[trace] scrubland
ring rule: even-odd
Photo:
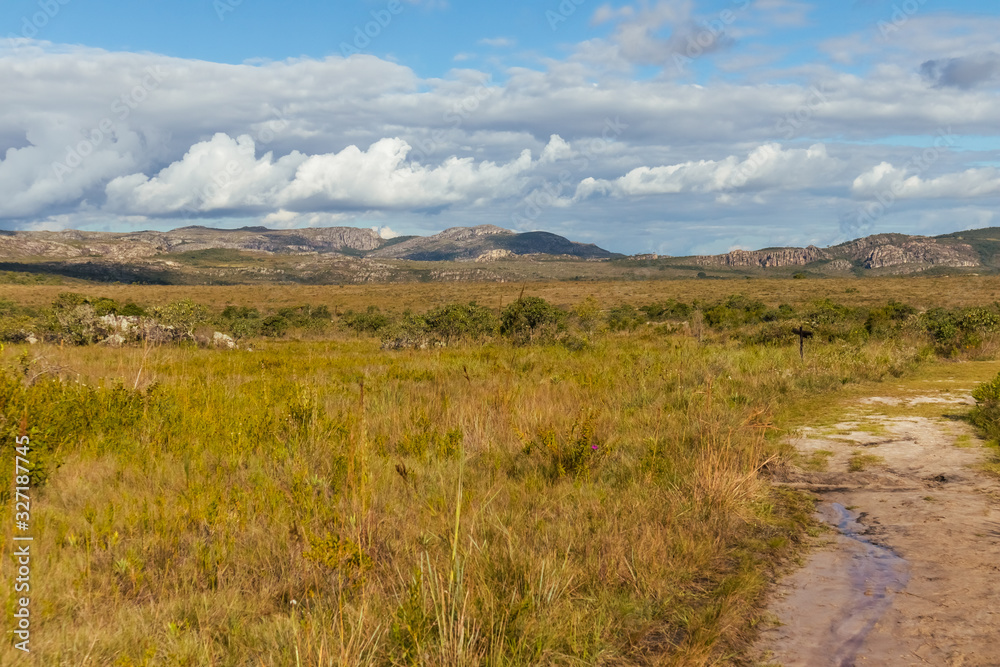
[[[60,297],[65,287],[13,286],[0,304],[0,455],[9,462],[22,424],[32,442],[33,660],[46,665],[344,665],[728,664],[740,661],[760,615],[765,588],[782,562],[794,557],[810,521],[806,497],[768,484],[768,474],[792,456],[781,437],[813,409],[861,386],[906,374],[919,365],[994,355],[1000,312],[993,303],[995,279],[941,278],[918,283],[885,281],[704,281],[593,285],[464,286],[419,285],[371,288],[216,288],[88,287]],[[101,344],[95,318],[109,314],[157,320],[178,334],[170,343],[137,337],[119,348]],[[2,545],[5,613],[13,613],[9,528]],[[237,350],[210,346],[213,330],[233,336]],[[8,644],[0,649],[3,665],[25,659]],[[792,328],[810,329],[803,359]],[[9,485],[1,500],[11,510]]]

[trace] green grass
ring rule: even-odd
[[[848,470],[851,472],[860,472],[868,469],[872,467],[881,467],[885,465],[885,459],[881,456],[869,453],[853,452],[848,463]]]
[[[799,461],[800,466],[807,470],[819,472],[827,470],[830,457],[834,456],[834,452],[827,450],[817,450],[806,456],[802,456]]]

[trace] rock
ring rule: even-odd
[[[228,349],[235,349],[237,346],[235,340],[230,336],[221,332],[216,331],[213,335],[213,345],[216,347]]]
[[[37,337],[32,333],[28,333],[24,340],[31,345],[37,344],[39,341]]]
[[[766,268],[788,266],[801,266],[812,262],[830,258],[828,254],[815,246],[805,248],[780,248],[754,251],[734,250],[724,255],[695,257],[696,263],[700,265],[723,264],[730,267],[761,267]]]
[[[474,260],[476,262],[490,262],[514,256],[514,253],[506,249],[491,249],[477,256]]]
[[[116,333],[100,341],[98,344],[113,347],[120,347],[125,345],[128,341],[124,335]]]

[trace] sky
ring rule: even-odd
[[[492,224],[518,231],[545,230],[622,253],[703,254],[777,246],[829,245],[874,233],[936,234],[1000,225],[1000,11],[995,0],[826,0],[649,0],[607,3],[585,0],[488,3],[457,0],[379,0],[348,2],[244,0],[109,0],[7,0],[0,5],[0,230],[135,231],[197,225],[231,228],[252,225],[273,227],[346,226],[378,229],[383,236],[436,233],[450,227]]]

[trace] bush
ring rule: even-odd
[[[236,339],[245,339],[260,336],[263,324],[259,311],[255,308],[243,306],[234,306],[230,305],[223,310],[220,317],[220,325]]]
[[[709,326],[715,328],[733,328],[747,324],[753,324],[761,322],[768,309],[762,301],[750,299],[742,295],[732,295],[723,302],[719,303],[704,310],[704,319]]]
[[[159,307],[152,308],[152,314],[162,325],[174,328],[186,338],[190,339],[194,337],[195,330],[198,326],[207,322],[209,318],[209,310],[203,305],[197,304],[188,298]]]
[[[908,305],[890,301],[887,305],[880,308],[875,308],[870,310],[866,319],[864,327],[869,334],[883,336],[897,332],[905,320],[916,314],[916,309]]]
[[[978,348],[982,343],[984,333],[996,331],[1000,322],[1000,318],[994,310],[983,308],[969,308],[951,311],[941,308],[935,308],[925,312],[922,319],[925,330],[930,334],[938,354],[945,356],[956,356],[960,351]]]
[[[289,327],[289,323],[287,319],[281,315],[275,314],[264,318],[261,323],[261,335],[271,337],[280,337],[284,335]]]
[[[447,344],[456,339],[466,338],[475,340],[495,335],[499,329],[500,322],[495,313],[489,308],[471,302],[467,304],[452,304],[440,307],[427,313],[423,318],[426,324],[428,333],[442,339]]]
[[[540,334],[553,334],[565,327],[566,313],[539,297],[522,297],[508,305],[502,312],[500,330],[502,334],[517,342],[529,342]]]
[[[387,315],[383,314],[377,306],[369,306],[365,312],[359,313],[352,311],[348,311],[342,316],[341,321],[350,329],[358,333],[366,333],[372,335],[376,335],[391,323],[390,319]]]
[[[976,407],[970,412],[970,420],[984,432],[991,439],[1000,440],[1000,373],[991,380],[982,383],[976,387],[972,394],[977,403]]]
[[[666,302],[650,304],[640,307],[639,310],[643,312],[649,320],[655,321],[676,320],[686,320],[691,314],[693,310],[692,306],[669,298]]]
[[[634,330],[639,326],[644,323],[644,318],[634,306],[628,304],[624,304],[615,307],[610,310],[607,316],[607,322],[608,326],[611,331],[630,331]]]

